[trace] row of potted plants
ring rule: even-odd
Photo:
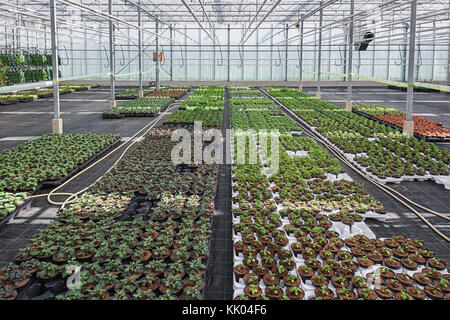
[[[265,176],[261,170],[265,163],[264,159],[260,159],[256,164],[233,164],[233,232],[235,236],[234,248],[235,252],[235,265],[234,270],[237,280],[241,278],[245,285],[243,293],[238,299],[258,298],[281,299],[305,299],[306,288],[301,286],[302,280],[296,269],[300,268],[304,261],[299,264],[302,252],[307,244],[311,243],[313,249],[323,248],[326,244],[321,238],[334,238],[332,243],[339,242],[339,233],[330,229],[335,220],[350,224],[361,219],[354,220],[357,215],[355,208],[362,213],[375,208],[385,212],[381,204],[368,196],[360,184],[348,181],[324,181],[327,173],[339,173],[343,171],[335,159],[331,159],[327,153],[309,138],[295,137],[288,135],[281,135],[280,157],[278,173],[270,177]],[[292,197],[300,184],[311,196],[310,200]],[[300,157],[287,155],[287,151],[306,151],[307,155]],[[233,108],[232,110],[232,124],[239,128],[239,123],[233,120]],[[341,297],[350,294],[344,290],[340,290]],[[351,201],[345,202],[346,197],[353,197]],[[339,213],[333,213],[337,209],[342,209]],[[330,243],[327,248],[334,248]]]
[[[154,89],[147,88],[143,88],[143,93],[145,97],[156,98],[171,98],[178,99],[188,91],[190,87],[164,87],[157,91]],[[119,92],[115,95],[116,99],[137,99],[139,96],[139,88],[129,88],[131,89],[126,89]]]
[[[152,117],[173,102],[175,98],[161,98],[138,98],[134,100],[125,102],[103,113],[103,117],[112,117],[119,116],[117,117],[126,116],[145,116]]]
[[[34,191],[42,182],[59,180],[91,158],[100,151],[118,140],[120,136],[113,134],[65,134],[61,135],[53,134],[49,134],[22,144],[13,148],[5,150],[0,154],[0,190],[5,191]]]
[[[270,99],[259,95],[251,96],[252,93],[248,92],[246,97],[231,98],[229,99],[231,115],[232,128],[245,130],[252,129],[257,131],[262,130],[278,129],[281,132],[289,132],[298,128],[294,122],[287,117],[283,116],[283,114]]]
[[[230,97],[230,98],[249,97],[247,96],[256,97],[262,97],[263,93],[258,90],[259,89],[249,87],[239,86],[233,86],[228,88]]]
[[[291,251],[270,246],[262,247],[258,241],[250,241],[248,236],[234,244],[235,251],[242,253],[244,257],[241,264],[235,265],[234,272],[236,279],[242,279],[245,284],[244,295],[238,296],[237,299],[258,299],[271,298],[281,299],[294,298],[351,300],[356,299],[366,300],[387,299],[405,300],[424,299],[450,299],[449,275],[444,262],[434,256],[433,252],[425,249],[421,240],[408,239],[400,235],[385,239],[371,239],[361,234],[344,240],[340,238],[338,233],[329,230],[318,236],[307,235],[290,244]],[[268,257],[293,256],[299,266],[295,273],[275,274],[267,267]],[[276,285],[281,290],[279,295],[275,297],[262,289]],[[255,262],[254,256],[260,256],[261,265]],[[296,287],[295,291],[299,296],[292,296],[292,287]],[[281,296],[284,288],[286,296]]]
[[[14,257],[19,269],[9,265],[0,271],[0,294],[3,299],[29,293],[25,287],[29,281],[42,284],[60,280],[62,286],[60,299],[201,299],[209,251],[212,217],[216,184],[216,166],[199,164],[193,173],[179,174],[171,160],[171,153],[174,143],[170,139],[172,130],[156,129],[139,146],[118,163],[114,169],[67,208],[53,224],[42,230]],[[81,288],[68,291],[65,282],[70,274],[65,272],[72,265],[81,266]],[[140,211],[130,220],[122,220],[122,213],[130,209]],[[131,207],[136,194],[144,201],[139,207]],[[27,262],[32,266],[24,272],[20,266]],[[4,269],[15,271],[5,275]],[[172,179],[176,183],[169,185]],[[149,212],[144,216],[138,214]]]
[[[406,115],[405,112],[392,108],[380,105],[372,105],[358,105],[354,106],[354,109],[364,114],[380,120],[387,123],[397,126],[399,129],[403,128],[403,124],[406,119]],[[413,116],[414,126],[414,132],[418,134],[426,137],[430,137],[445,138],[450,137],[450,130],[442,127],[442,122],[438,121],[434,121],[420,116]]]
[[[354,159],[380,179],[389,177],[402,178],[408,174],[406,170],[405,159],[416,169],[418,174],[431,176],[442,175],[447,175],[450,163],[450,154],[445,150],[440,150],[434,146],[425,142],[426,148],[421,149],[421,155],[417,154],[416,146],[422,143],[415,137],[410,138],[400,134],[397,130],[353,113],[346,112],[338,107],[321,100],[300,93],[292,89],[272,89],[268,92],[275,96],[278,100],[304,120],[315,130],[344,152],[359,155]],[[410,167],[409,172],[413,171]]]
[[[26,102],[33,101],[39,98],[45,98],[53,96],[53,88],[43,88],[41,89],[20,91],[16,93],[8,94],[4,94],[0,95],[0,104],[13,104],[21,102]],[[59,88],[59,93],[61,94],[72,93],[78,91],[86,90],[90,88],[95,87],[95,85],[89,84],[79,84],[75,85],[64,85]]]
[[[165,121],[166,124],[179,125],[185,124],[190,125],[197,121],[202,122],[203,127],[220,127],[223,121],[224,99],[224,87],[218,86],[204,86],[198,88],[181,104],[177,110],[170,114],[168,118]]]

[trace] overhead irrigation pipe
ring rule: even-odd
[[[181,0],[184,5],[190,13],[192,16],[196,21],[199,26],[207,35],[213,42],[213,43],[217,45],[217,43],[216,41],[204,27],[198,19],[197,17],[191,8],[186,2],[185,0]]]
[[[213,30],[214,29],[212,25],[211,21],[206,11],[202,1],[200,0],[199,1],[199,3],[204,14],[205,15],[210,28],[210,30]]]
[[[301,19],[297,22],[290,25],[289,27],[295,26],[299,23],[306,20],[308,18],[312,16],[319,11],[333,4],[339,0],[331,0],[324,4],[323,4],[317,8],[309,12],[308,14],[302,15]],[[267,40],[272,38],[281,33],[284,31],[284,28],[280,28],[281,30],[273,34],[268,38],[264,39],[264,41],[268,41]],[[312,31],[313,31],[316,29],[314,28]]]
[[[245,37],[245,36],[249,30],[251,26],[257,18],[265,4],[266,4],[267,0],[264,0],[264,1],[261,6],[260,6],[258,11],[256,13],[252,20],[245,31],[243,37],[242,37],[240,42],[238,43],[240,44],[242,43]]]
[[[409,22],[410,17],[395,21],[391,21],[384,23],[381,21],[375,24],[372,24],[371,27],[375,28],[375,27],[379,28],[388,27],[397,24],[405,22]],[[432,17],[436,17],[441,15],[450,13],[450,10],[446,10],[438,13],[426,14],[417,17],[417,20],[422,20],[426,18]],[[448,29],[448,26],[443,26],[441,27],[436,27],[425,29],[420,30],[416,32],[425,32],[438,30],[443,29]],[[375,39],[391,38],[390,39],[405,34],[403,33],[396,33],[396,34],[385,36],[379,36]],[[333,40],[340,39],[346,35],[342,33],[343,34],[336,35],[332,37]],[[420,25],[427,24],[431,23],[436,20],[431,21],[424,21],[417,24]],[[324,28],[328,27],[333,25],[335,23],[331,23],[323,27]],[[353,19],[348,22],[355,22]]]
[[[139,26],[133,24],[128,22],[127,21],[116,17],[111,14],[107,14],[89,7],[88,6],[77,3],[70,0],[55,0],[84,10],[105,18],[106,18],[110,21],[115,21],[115,22],[124,24],[135,29],[139,29]],[[147,29],[143,29],[143,32],[155,36],[157,36],[154,32],[148,31]],[[170,39],[162,36],[158,36],[161,38],[167,41],[170,41]]]
[[[213,33],[213,37],[217,40],[217,44],[219,47],[219,49],[222,57],[222,51],[220,43],[216,35],[216,33],[208,15],[207,14],[202,1],[200,0],[199,1],[200,5],[206,17],[210,27],[210,31],[211,29]],[[223,61],[223,58],[222,59]]]
[[[394,34],[389,35],[377,36],[376,35],[372,38],[375,40],[388,39],[392,40],[409,34],[409,32],[402,32]],[[430,32],[431,31],[444,29],[447,30],[449,26],[445,26],[443,27],[438,27],[431,29],[427,29],[417,30],[416,33]],[[432,39],[432,34],[428,34],[430,35],[425,35],[421,37],[420,45],[426,45],[422,42],[425,40],[437,40],[433,38]],[[334,36],[330,39],[336,40],[339,40],[344,38],[345,34],[339,34]],[[444,36],[448,35],[448,32],[443,32],[441,33],[436,33],[436,35],[440,35]],[[403,43],[399,44],[395,45],[407,45],[407,41],[406,43],[402,37]],[[380,41],[376,42],[380,45],[386,44],[386,42],[378,42]],[[310,44],[314,43],[314,41],[310,41],[305,44]],[[429,22],[424,22],[421,24],[427,23],[431,23]],[[331,38],[327,38],[323,40],[328,40]],[[442,43],[435,43],[437,45]],[[421,25],[419,22],[417,25]],[[282,43],[281,41],[280,44]]]
[[[143,12],[144,12],[151,17],[156,21],[158,21],[163,24],[170,26],[173,30],[183,35],[192,41],[194,41],[195,43],[199,43],[196,40],[188,36],[184,33],[177,29],[172,27],[169,23],[161,19],[155,15],[150,12],[139,4],[137,4],[133,1],[127,0],[125,0],[125,3],[129,3],[133,5]],[[171,42],[176,42],[173,40],[171,40]]]
[[[35,13],[37,12],[24,7],[17,6],[10,4],[7,5],[10,6],[20,9],[20,11],[12,10],[13,9],[3,7],[2,9],[13,14],[15,13],[34,18],[50,21],[50,16],[44,15],[39,15],[23,12],[23,10],[27,10],[27,11]],[[78,27],[89,30],[96,31],[94,32],[107,35],[107,33],[95,28],[80,24],[70,23],[61,19],[57,23],[62,24],[69,26]],[[14,26],[14,28],[23,28],[27,29],[31,31],[36,31],[41,32],[44,30],[39,29],[35,29],[28,27],[18,26]],[[45,26],[50,26],[50,24],[46,24],[42,22],[38,22]],[[73,31],[80,33],[84,31],[74,29]],[[6,14],[2,16],[13,19],[17,18],[7,16]],[[33,23],[37,23],[36,21],[30,20],[25,20]],[[97,42],[98,40],[91,38],[87,38]],[[83,38],[85,37],[78,36],[74,36],[72,37]],[[125,40],[129,38],[126,37],[120,37]],[[58,34],[66,36],[68,35],[62,34]],[[1,4],[6,5],[5,3],[0,3]]]
[[[395,2],[398,0],[391,0],[391,1],[384,3],[377,7],[362,11],[361,11],[357,13],[343,18],[339,20],[333,20],[333,22],[329,24],[324,25],[318,29],[324,29],[332,26],[339,22],[350,22],[346,20],[353,19],[358,16],[363,15],[390,4]],[[407,2],[402,2],[401,4],[397,4],[394,8],[401,6],[402,6],[411,2],[415,0],[410,0]],[[316,32],[317,28],[314,29],[306,32],[303,34],[306,35]],[[300,36],[297,35],[288,39],[287,40],[287,41],[291,41],[296,39]],[[286,40],[283,40],[278,43],[284,43]],[[358,20],[362,19],[363,18],[358,18]],[[319,10],[315,11],[316,12],[320,10],[318,7]]]
[[[346,22],[354,21],[353,22],[361,20],[367,18],[371,16],[370,11],[372,10],[365,10],[367,11],[362,11],[358,13],[347,17],[338,21],[335,21],[322,27],[324,29],[330,27],[336,23],[340,21],[344,21],[349,18],[353,19]],[[392,21],[387,22],[381,21],[370,26],[374,28],[379,27],[377,28],[388,27],[400,23],[407,21],[409,21],[410,17],[406,17],[394,22]],[[418,19],[422,19],[432,17],[436,17],[440,15],[445,14],[450,11],[443,11],[443,12],[428,14],[421,15]],[[410,0],[410,1],[395,5],[394,7],[390,7],[389,9],[392,10],[406,4],[410,3],[415,0]],[[389,36],[377,37],[377,39],[387,38],[391,38],[396,37],[404,33],[399,33],[394,35]],[[443,27],[426,29],[423,31],[431,31],[439,29],[448,29],[448,25]],[[345,35],[341,34],[339,35],[332,38],[337,39],[341,38]],[[420,23],[422,24],[432,23],[432,21],[425,21]],[[364,16],[354,19],[355,17],[360,15],[364,15]],[[306,34],[312,33],[313,30],[306,32]],[[296,37],[293,37],[288,40],[295,40]],[[388,4],[387,2],[383,5]]]
[[[77,24],[69,23],[64,21],[60,19],[57,24],[63,24],[68,26],[84,28],[84,29],[99,32],[98,30],[94,28]],[[47,31],[24,26],[14,26],[15,29],[23,29],[25,30],[39,32],[39,33],[44,32],[49,33]],[[84,36],[75,35],[71,35],[57,32],[58,36],[63,36],[81,39],[85,39]],[[41,17],[30,15],[32,14],[21,13],[21,14],[38,18],[44,20],[50,21],[50,17],[43,16]],[[99,42],[101,41],[95,38],[85,38],[88,40]],[[6,18],[15,19],[15,18],[0,13],[0,15]],[[9,10],[4,8],[5,11],[12,13],[18,13],[18,11]],[[43,22],[39,22],[41,25],[51,27],[51,25]],[[40,39],[40,37],[29,35],[28,37],[32,38],[36,38]],[[32,23],[37,23],[37,22],[29,20],[25,20]],[[128,38],[124,37],[120,37],[121,39],[128,40]],[[80,30],[74,30],[79,33],[84,32]],[[104,32],[100,32],[102,34],[107,34]],[[92,32],[90,35],[94,35]],[[14,35],[13,33],[8,35]],[[6,33],[1,33],[4,34]]]
[[[244,44],[259,27],[267,18],[275,9],[281,1],[282,0],[278,0],[266,14],[263,18],[257,25],[244,40],[243,42],[241,41]],[[283,30],[284,32],[284,29]]]

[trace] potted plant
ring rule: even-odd
[[[87,292],[86,295],[92,300],[108,300],[109,296],[108,292],[105,290],[99,287],[95,287]]]
[[[324,276],[319,274],[314,274],[311,279],[312,283],[315,287],[319,287],[328,285],[328,278]]]
[[[285,275],[283,278],[283,283],[288,287],[297,287],[301,284],[301,280],[298,276],[294,274],[289,274],[291,275]],[[288,295],[289,295],[287,292],[285,293]]]
[[[263,281],[266,286],[274,285],[278,285],[280,281],[279,277],[275,274],[269,271],[270,272],[263,276]]]
[[[161,260],[150,260],[146,266],[146,274],[147,272],[150,276],[154,276],[155,277],[161,275],[164,271],[166,267],[166,263],[165,263]]]
[[[314,275],[315,271],[310,267],[306,265],[301,265],[297,270],[301,277],[303,282],[304,282],[310,279]]]
[[[425,286],[424,290],[426,294],[430,299],[437,300],[442,299],[444,298],[444,294],[440,288],[439,286],[433,285],[429,285]]]
[[[395,299],[398,300],[414,300],[414,298],[409,294],[405,291],[400,291],[395,294]]]
[[[404,287],[402,283],[398,280],[394,278],[389,278],[391,279],[386,279],[385,284],[385,285],[389,287],[392,291],[397,292],[403,291]]]
[[[201,300],[202,298],[201,291],[196,288],[192,287],[188,288],[184,288],[182,296],[181,295],[180,299],[185,300]]]
[[[322,300],[330,300],[334,298],[334,294],[325,284],[324,286],[318,287],[314,290],[314,292],[317,298],[319,298]]]
[[[201,259],[193,259],[188,262],[188,265],[186,269],[186,273],[190,275],[201,275],[205,273],[206,271],[206,265],[202,263]]]
[[[384,285],[380,285],[382,286],[376,286],[374,290],[375,290],[376,294],[382,299],[391,299],[394,295],[394,293],[390,290],[388,286]]]
[[[377,295],[374,290],[373,290],[369,288],[361,288],[357,290],[358,296],[360,298],[364,300],[375,300],[377,299]]]
[[[438,270],[444,270],[446,268],[446,264],[441,260],[435,257],[428,259],[428,263],[431,268],[434,268]]]
[[[183,282],[183,284],[185,288],[196,288],[197,290],[201,290],[204,286],[205,285],[203,280],[201,276],[197,275],[189,275]]]
[[[338,299],[343,300],[354,300],[356,296],[354,292],[350,289],[346,287],[337,288],[337,290],[336,291]]]
[[[252,284],[245,287],[244,290],[245,295],[251,299],[255,299],[261,296],[262,292],[262,290],[258,285],[254,285]]]
[[[353,277],[352,277],[351,281],[354,287],[358,289],[363,288],[367,288],[368,286],[367,280],[364,277],[360,276],[355,276]]]
[[[61,267],[55,264],[54,264],[47,262],[42,262],[37,273],[37,278],[43,281],[44,282],[48,282],[55,279],[60,275],[61,271]]]
[[[137,282],[138,290],[147,291],[151,290],[152,291],[156,290],[159,286],[160,282],[160,279],[154,276],[148,275],[146,275],[146,276]]]
[[[433,280],[424,273],[415,273],[413,276],[414,279],[419,285],[424,286],[431,285]]]
[[[138,262],[134,261],[133,261],[128,264],[125,267],[121,274],[123,278],[138,278],[143,274],[144,270],[144,268],[142,264]]]
[[[340,276],[333,276],[331,280],[332,283],[334,287],[338,289],[339,288],[348,288],[350,284],[350,282],[347,278]],[[352,280],[353,282],[353,279],[356,277],[353,277]]]
[[[260,276],[254,273],[249,273],[244,276],[244,283],[247,285],[252,284],[259,285],[260,281]]]
[[[418,287],[416,286],[408,286],[410,287],[406,287],[406,292],[414,298],[418,300],[422,300],[425,299],[426,295],[424,291]]]
[[[283,295],[283,291],[280,286],[276,285],[270,285],[265,288],[265,294],[271,299],[277,300],[281,298]]]

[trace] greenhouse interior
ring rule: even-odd
[[[450,300],[450,93],[450,2],[446,0],[162,0],[0,0],[0,300],[233,300],[350,300]],[[252,312],[267,312],[262,301]],[[187,310],[192,315],[211,310]]]

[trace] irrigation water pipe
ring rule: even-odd
[[[136,133],[126,142],[111,151],[107,154],[84,169],[72,177],[62,184],[51,191],[47,194],[35,195],[29,198],[41,198],[46,197],[48,202],[51,204],[61,206],[60,210],[64,209],[65,205],[72,203],[77,199],[79,195],[89,189],[93,185],[99,181],[103,176],[111,171],[113,167],[115,167],[124,156],[131,147],[142,139],[151,130],[152,130],[159,120],[160,120],[165,116],[167,111],[169,111],[178,105],[178,104],[184,100],[181,100],[171,104],[166,111],[162,113],[141,129]],[[85,172],[104,160],[123,147],[130,141],[132,142],[122,153],[112,166],[104,173],[92,183],[90,185],[75,193],[58,193],[57,191]],[[62,202],[56,202],[51,199],[56,196],[64,196],[69,197]],[[144,130],[146,131],[137,139],[134,139]]]

